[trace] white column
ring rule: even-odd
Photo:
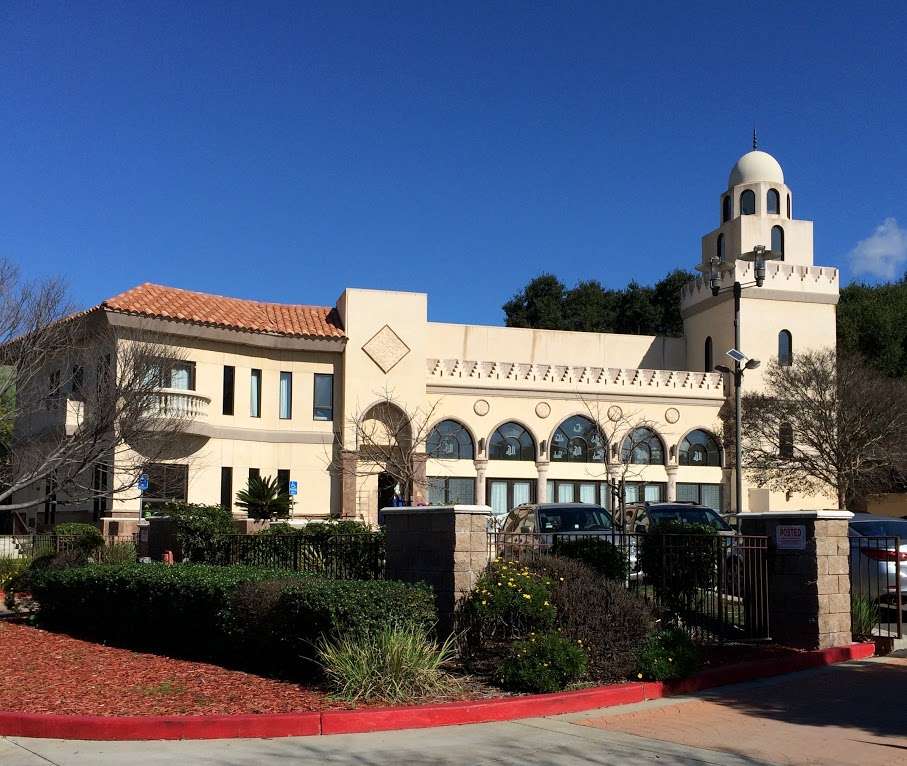
[[[475,458],[474,465],[476,470],[475,489],[475,502],[480,505],[486,503],[486,480],[487,466],[488,462],[487,458]]]
[[[536,502],[541,503],[547,502],[547,476],[549,465],[549,461],[545,460],[538,460],[536,463],[538,473],[537,484],[537,497]]]
[[[667,479],[667,502],[675,502],[677,498],[677,479],[678,465],[666,465]]]

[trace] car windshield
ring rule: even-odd
[[[539,508],[539,519],[542,532],[568,532],[603,531],[612,529],[612,519],[605,509],[594,506],[586,507],[552,508]]]
[[[719,515],[709,508],[673,506],[666,508],[649,508],[648,513],[653,523],[660,523],[666,521],[675,521],[692,524],[706,524],[723,531],[732,529]]]
[[[907,543],[907,520],[893,519],[876,519],[878,520],[856,521],[852,521],[850,524],[851,529],[860,535],[871,537],[902,537]]]

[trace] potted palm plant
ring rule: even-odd
[[[236,494],[236,505],[247,512],[248,518],[260,521],[268,521],[278,518],[287,518],[292,508],[293,499],[281,486],[277,479],[267,476],[263,477],[251,476],[248,480],[247,486]]]

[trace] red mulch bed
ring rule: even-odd
[[[346,706],[328,698],[325,692],[292,683],[274,680],[205,663],[180,660],[92,643],[61,634],[4,621],[0,625],[0,711],[18,712],[116,716],[139,715],[277,713],[317,711]]]

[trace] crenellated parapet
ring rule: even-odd
[[[724,396],[724,381],[721,373],[673,370],[658,370],[492,361],[430,358],[426,360],[427,384],[431,386],[479,387],[521,390],[608,393],[642,395],[687,395],[720,399]]]

